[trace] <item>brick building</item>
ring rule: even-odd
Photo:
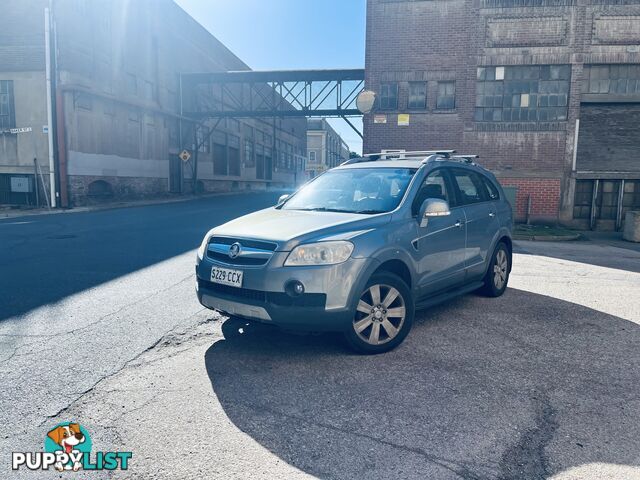
[[[328,169],[336,166],[349,159],[350,150],[347,145],[338,133],[334,130],[326,119],[322,118],[309,118],[307,122],[307,171],[311,177]]]
[[[639,0],[429,0],[367,0],[366,87],[377,92],[377,108],[364,118],[365,153],[387,149],[423,150],[429,148],[453,148],[462,153],[480,154],[480,163],[492,170],[515,199],[516,219],[562,223],[584,228],[620,229],[627,209],[640,209],[640,6]]]
[[[223,119],[211,134],[215,119],[196,131],[188,120],[180,119],[179,74],[250,69],[244,63],[171,0],[2,0],[0,20],[0,203],[32,203],[35,199],[29,194],[12,192],[11,176],[33,180],[35,157],[46,180],[39,186],[41,200],[48,185],[48,142],[44,127],[48,124],[45,73],[45,7],[51,7],[51,29],[54,124],[52,130],[58,177],[59,205],[77,205],[111,197],[138,197],[191,191],[193,187],[207,191],[293,185],[301,175],[306,153],[306,119]],[[190,150],[193,158],[186,164],[177,157],[182,149]],[[191,180],[196,147],[198,143],[197,183]],[[32,127],[32,132],[18,134],[10,131],[16,127]]]

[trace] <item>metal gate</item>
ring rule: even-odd
[[[0,204],[11,205],[31,205],[35,206],[37,202],[36,197],[35,189],[37,185],[33,174],[0,174]]]

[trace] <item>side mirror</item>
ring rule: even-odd
[[[291,195],[287,194],[284,194],[280,196],[278,200],[277,205],[279,205],[286,201],[289,197]]]
[[[427,198],[422,204],[419,211],[419,215],[420,227],[426,227],[428,223],[429,218],[432,217],[446,216],[450,215],[450,208],[448,202],[445,200],[433,198]]]

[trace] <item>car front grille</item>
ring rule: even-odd
[[[217,243],[227,245],[231,245],[236,242],[240,243],[244,246],[257,249],[271,251],[275,251],[277,247],[277,244],[272,242],[253,240],[228,237],[215,236],[211,238],[209,243]]]
[[[207,249],[207,257],[218,262],[228,265],[247,266],[258,266],[265,265],[268,261],[277,247],[277,243],[263,241],[215,236],[210,239]],[[235,243],[239,243],[243,249],[250,249],[255,253],[252,255],[242,255],[232,258],[223,250],[228,250],[227,246],[233,245]]]

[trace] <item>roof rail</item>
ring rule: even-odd
[[[371,153],[363,155],[363,157],[382,157],[379,159],[403,159],[419,157],[423,157],[436,154],[436,155],[449,156],[455,152],[455,150],[448,150],[442,149],[440,150],[433,150],[413,151],[391,150],[384,150],[380,152],[375,153]]]
[[[345,161],[340,165],[347,165],[351,164],[381,160],[402,160],[411,159],[422,160],[430,156],[436,155],[442,158],[449,158],[456,150],[436,150],[414,151],[408,151],[388,150],[383,152],[365,154],[361,157],[353,158]]]
[[[479,155],[455,155],[451,157],[452,159],[462,161],[469,164],[474,165],[476,165],[475,164],[474,160],[479,158]]]

